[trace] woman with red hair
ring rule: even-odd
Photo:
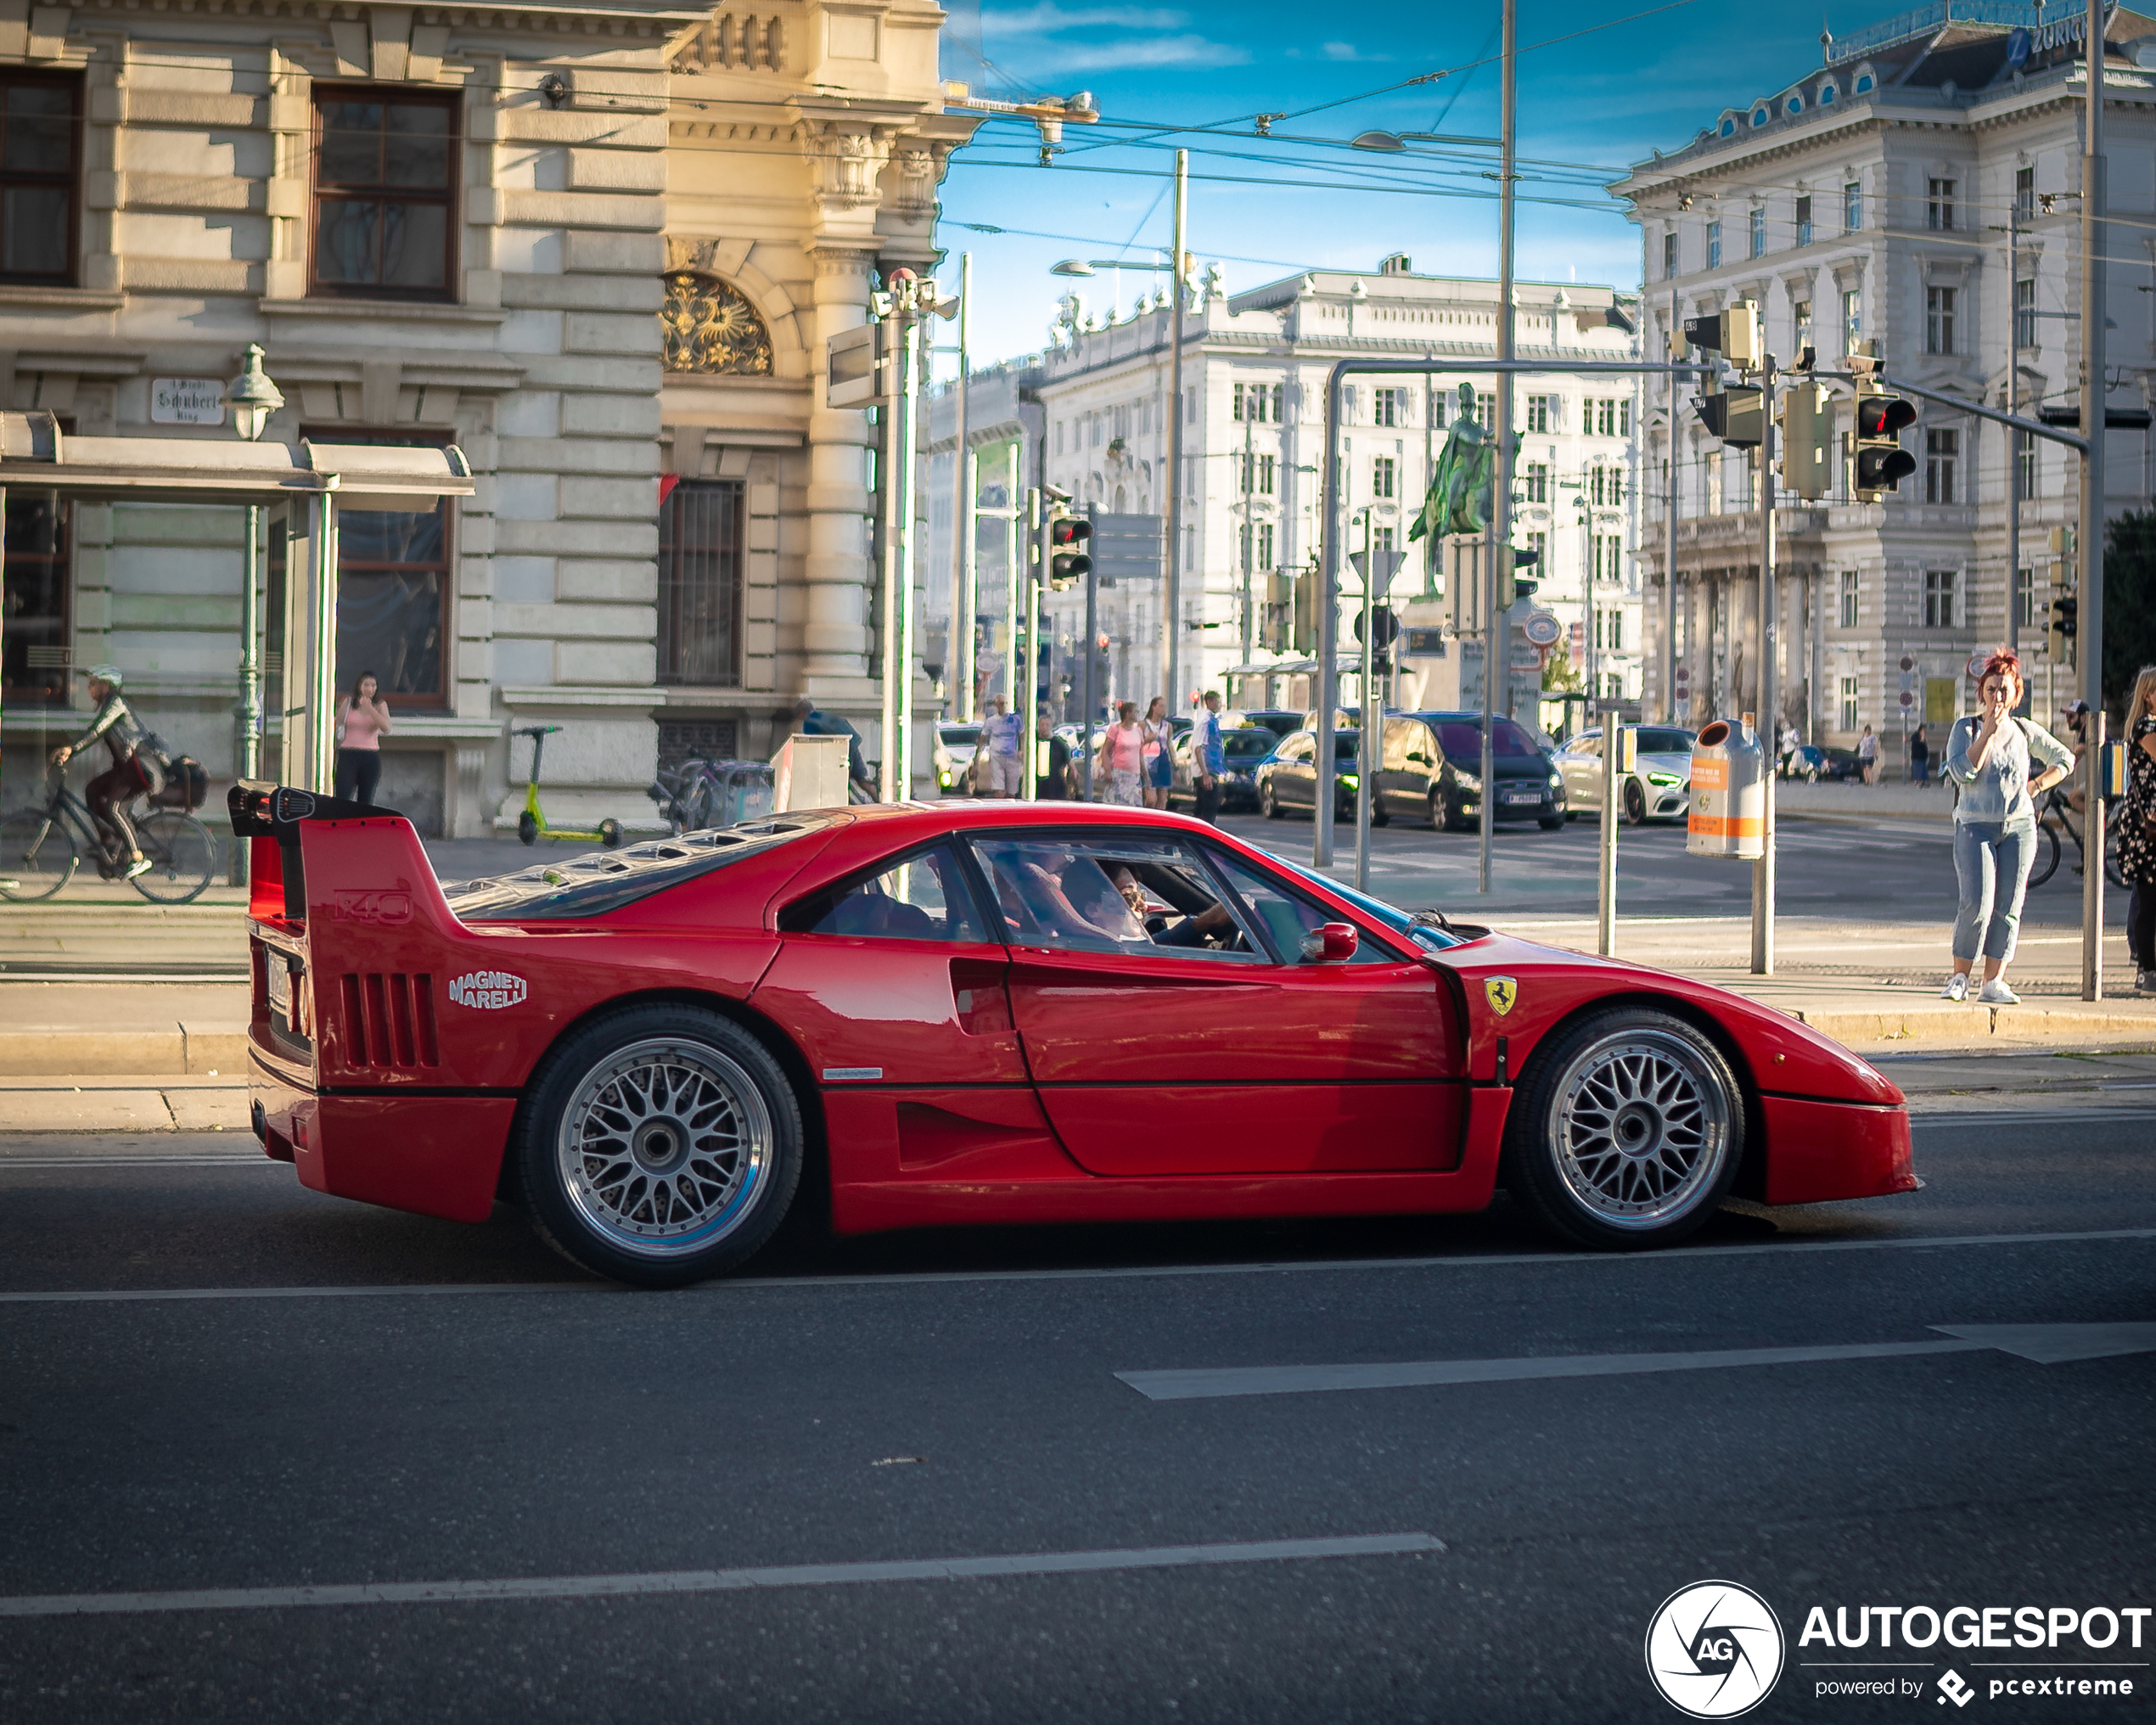
[[[2024,687],[2018,656],[2003,647],[1991,655],[1978,680],[1979,714],[1957,719],[1948,742],[1944,771],[1962,788],[1955,814],[1954,854],[1959,887],[1959,907],[1953,934],[1953,971],[1941,995],[1956,1002],[1968,998],[1971,968],[1979,954],[1986,962],[1985,977],[1976,999],[1990,1006],[2019,1003],[2003,977],[2013,955],[2035,836],[2035,799],[2066,776],[2073,763],[2072,752],[2035,722],[2015,716]]]

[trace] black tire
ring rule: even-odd
[[[1635,826],[1644,825],[1648,819],[1647,800],[1643,788],[1638,780],[1628,778],[1624,788],[1622,800],[1623,816],[1627,823]]]
[[[623,831],[618,821],[610,818],[602,820],[598,826],[598,830],[603,846],[609,849],[618,848],[623,842]]]
[[[40,807],[18,810],[0,821],[0,896],[18,902],[39,902],[54,896],[70,881],[81,860],[75,839],[66,826]]]
[[[1371,823],[1374,829],[1390,826],[1391,817],[1380,799],[1374,796],[1372,801]]]
[[[1564,813],[1559,812],[1542,815],[1538,818],[1538,824],[1543,831],[1561,831],[1567,823]]]
[[[804,1136],[800,1103],[783,1070],[759,1040],[730,1020],[705,1008],[657,1003],[618,1009],[594,1018],[547,1056],[533,1076],[516,1117],[510,1148],[515,1179],[537,1233],[564,1256],[594,1274],[647,1287],[676,1287],[725,1274],[744,1265],[770,1238],[791,1207],[801,1175]],[[723,1122],[732,1147],[716,1144]]]
[[[1433,786],[1427,795],[1426,803],[1428,819],[1434,832],[1442,832],[1447,829],[1447,809],[1440,789]]]
[[[1821,778],[1818,767],[1814,767],[1807,769],[1804,776],[1807,784],[1816,784]]]
[[[1283,813],[1272,785],[1269,782],[1260,787],[1258,798],[1260,811],[1266,819],[1276,821],[1283,818]]]
[[[216,836],[199,818],[173,810],[157,810],[133,822],[143,854],[153,865],[149,870],[133,878],[132,884],[144,898],[156,903],[176,904],[191,902],[210,886],[216,873],[218,846]]]
[[[2041,886],[2050,879],[2058,865],[2061,849],[2059,838],[2056,829],[2047,823],[2038,826],[2034,862],[2028,878],[2028,885],[2031,888]]]
[[[528,810],[519,813],[518,823],[518,837],[524,845],[529,846],[535,846],[540,834],[539,823]]]
[[[1546,1228],[1566,1242],[1599,1250],[1632,1250],[1669,1245],[1692,1233],[1714,1213],[1743,1160],[1745,1115],[1743,1091],[1726,1059],[1707,1037],[1687,1022],[1649,1007],[1614,1007],[1591,1014],[1536,1051],[1512,1104],[1504,1146],[1505,1183],[1514,1198]]]

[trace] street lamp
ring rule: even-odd
[[[251,442],[259,440],[270,418],[284,406],[284,396],[263,369],[264,351],[260,344],[250,344],[246,350],[244,370],[227,385],[222,404],[230,409],[234,430],[241,439]]]
[[[243,606],[239,683],[238,768],[241,779],[258,778],[264,716],[259,648],[261,621],[261,512],[258,504],[246,507],[243,571]],[[285,405],[282,393],[263,368],[263,350],[258,343],[248,346],[242,372],[227,385],[223,404],[231,410],[233,429],[243,441],[259,441],[271,417]],[[248,847],[236,843],[230,851],[228,880],[234,886],[246,884]]]
[[[1397,153],[1404,150],[1407,143],[1415,142],[1497,147],[1502,141],[1498,138],[1416,132],[1396,133],[1373,129],[1362,132],[1349,142],[1350,148],[1386,153]]]

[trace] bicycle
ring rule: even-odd
[[[64,767],[55,767],[50,773],[51,790],[44,806],[19,809],[0,820],[0,896],[22,903],[52,898],[72,879],[86,852],[96,858],[100,876],[115,879],[126,866],[109,853],[86,803],[69,789]],[[131,882],[151,902],[182,905],[199,897],[217,875],[218,842],[211,830],[193,814],[176,808],[154,807],[144,814],[128,812],[143,855],[154,866]]]
[[[2050,879],[2059,862],[2062,849],[2059,835],[2061,829],[2072,838],[2086,867],[2086,847],[2083,834],[2064,789],[2056,785],[2047,792],[2039,817],[2037,855],[2027,880],[2030,888],[2040,886]],[[2126,885],[2120,868],[2117,855],[2118,832],[2115,824],[2107,823],[2104,864],[2105,877],[2111,885],[2123,888]]]
[[[525,846],[534,846],[539,839],[598,843],[609,849],[618,847],[623,841],[623,832],[619,822],[610,818],[602,820],[595,829],[555,829],[547,824],[540,802],[538,786],[544,736],[560,731],[561,726],[549,725],[518,728],[514,734],[532,739],[534,752],[525,807],[519,817],[518,836]]]

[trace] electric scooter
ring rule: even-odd
[[[598,842],[609,849],[620,846],[624,835],[619,822],[610,818],[601,821],[595,830],[558,829],[547,825],[540,801],[538,784],[544,736],[561,730],[559,725],[547,725],[517,729],[513,734],[532,739],[534,753],[525,809],[519,817],[518,834],[525,846],[534,845],[541,839],[580,842]]]

